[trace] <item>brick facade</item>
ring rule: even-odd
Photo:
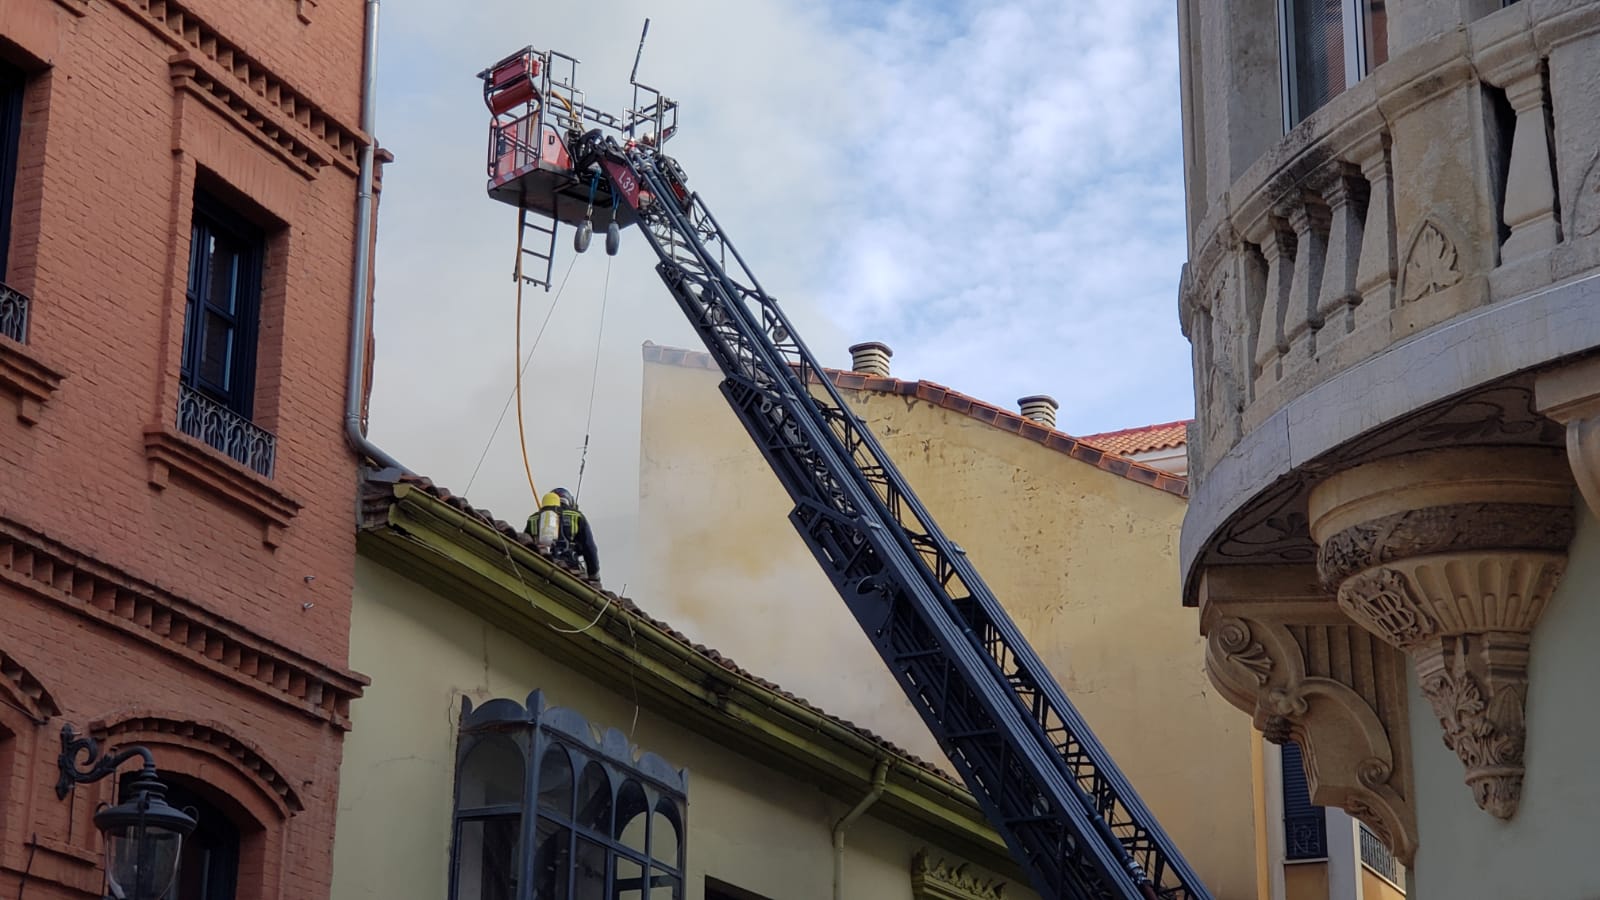
[[[143,743],[173,780],[221,811],[239,834],[237,896],[240,900],[327,897],[341,740],[364,679],[347,669],[356,459],[342,438],[357,172],[363,5],[357,0],[8,0],[0,8],[0,62],[25,74],[5,285],[30,298],[26,341],[0,337],[0,894],[43,900],[101,896],[101,842],[90,821],[97,803],[113,799],[113,780],[78,787],[62,802],[53,791],[63,723],[112,743]],[[277,438],[270,475],[260,475],[211,446],[180,421],[193,213],[198,192],[213,198],[262,236],[251,421]]]

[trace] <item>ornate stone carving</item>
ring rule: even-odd
[[[1568,463],[1579,488],[1592,513],[1600,517],[1600,358],[1593,358],[1559,369],[1541,374],[1535,383],[1536,405],[1541,412],[1565,426],[1565,441]],[[1596,215],[1600,217],[1600,198],[1596,198]],[[1591,169],[1592,175],[1600,169]]]
[[[972,871],[969,863],[953,863],[942,858],[935,861],[925,847],[914,854],[911,865],[912,895],[915,900],[1003,900],[1005,881],[983,877]]]
[[[1430,221],[1425,223],[1413,240],[1403,267],[1401,301],[1411,302],[1425,295],[1451,286],[1459,282],[1462,276],[1459,266],[1458,253],[1453,243],[1439,226]]]
[[[1466,783],[1472,788],[1477,805],[1499,818],[1510,819],[1516,810],[1523,780],[1524,723],[1523,712],[1527,682],[1528,636],[1524,633],[1496,633],[1448,639],[1434,653],[1432,648],[1418,660],[1419,687],[1441,722],[1445,744],[1455,751],[1466,768]]]
[[[1530,635],[1561,578],[1575,523],[1570,503],[1571,484],[1557,455],[1528,447],[1429,452],[1377,462],[1338,473],[1311,491],[1311,533],[1320,542],[1319,575],[1324,585],[1338,590],[1338,604],[1354,622],[1411,657],[1422,691],[1442,725],[1443,740],[1465,766],[1465,778],[1479,807],[1504,820],[1513,817],[1520,797],[1525,733],[1523,719]]]
[[[1346,808],[1382,834],[1402,859],[1410,859],[1417,843],[1410,785],[1408,729],[1404,699],[1404,656],[1344,617],[1331,599],[1317,589],[1315,574],[1309,566],[1233,567],[1208,570],[1202,629],[1207,637],[1206,668],[1213,683],[1228,701],[1249,714],[1266,739],[1280,744],[1293,739],[1303,750],[1314,803]]]

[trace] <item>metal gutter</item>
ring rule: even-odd
[[[376,145],[375,128],[375,103],[379,0],[366,0],[362,94],[359,126],[368,138],[360,152],[357,186],[357,205],[355,270],[351,304],[351,333],[344,419],[346,438],[356,452],[372,459],[384,467],[406,470],[404,466],[369,440],[364,433],[361,417],[369,320],[368,298],[371,288],[372,243],[375,200],[373,187]]]
[[[845,844],[844,840],[846,830],[875,804],[885,791],[889,762],[888,758],[881,758],[875,766],[870,789],[845,816],[840,819],[832,829],[833,867],[833,900],[843,900],[843,867]]]

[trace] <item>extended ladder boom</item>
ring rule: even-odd
[[[873,436],[852,412],[775,301],[765,293],[699,196],[684,191],[681,169],[647,143],[620,145],[609,137],[590,145],[585,163],[598,163],[613,196],[632,207],[659,261],[656,270],[724,373],[723,394],[796,504],[790,519],[987,815],[1043,897],[1208,900],[1208,894],[961,550],[942,532]]]

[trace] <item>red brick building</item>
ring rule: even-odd
[[[113,801],[117,779],[77,786],[63,801],[55,792],[63,723],[111,744],[143,744],[153,752],[177,806],[195,806],[201,824],[187,845],[175,900],[297,900],[327,896],[342,736],[364,679],[347,669],[357,455],[344,440],[360,163],[369,138],[360,130],[365,13],[361,0],[5,0],[0,5],[0,451],[0,895],[38,900],[102,896],[101,838],[90,820],[98,803]]]

